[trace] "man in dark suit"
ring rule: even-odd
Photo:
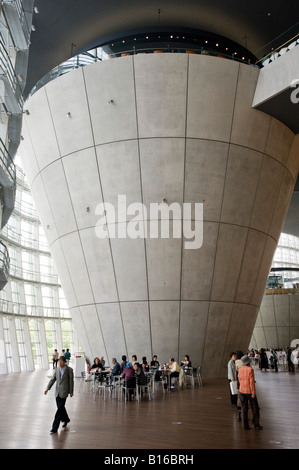
[[[50,380],[44,393],[46,395],[56,381],[55,398],[56,398],[57,410],[50,433],[57,433],[61,421],[65,428],[70,421],[65,406],[66,400],[68,396],[73,397],[74,384],[74,380],[73,369],[66,364],[66,360],[64,356],[61,356],[58,361],[58,366],[55,370],[53,374],[52,379]]]

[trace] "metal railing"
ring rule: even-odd
[[[8,185],[9,184],[12,186],[16,186],[16,168],[14,163],[1,138],[0,139],[0,166],[4,172],[9,181]]]
[[[10,269],[10,260],[7,247],[0,241],[0,269],[4,271],[4,274],[8,277]]]
[[[298,33],[290,39],[269,53],[268,54],[257,61],[256,64],[260,64],[263,66],[265,66],[282,56],[290,50],[297,46],[299,43],[299,33]]]

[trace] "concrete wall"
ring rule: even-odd
[[[299,142],[288,128],[269,116],[251,107],[259,72],[257,68],[220,58],[183,54],[142,54],[98,63],[71,72],[48,84],[29,99],[25,106],[31,112],[24,120],[21,154],[23,163],[82,345],[89,359],[101,354],[109,361],[124,354],[150,357],[156,353],[162,363],[173,356],[179,361],[188,353],[194,365],[201,365],[205,376],[215,377],[225,375],[230,351],[247,348],[254,328],[268,273],[297,175]],[[160,203],[164,197],[169,205],[173,202],[203,203],[203,246],[196,250],[185,249],[181,238],[159,239],[98,239],[94,233],[99,217],[95,212],[100,201],[115,203],[119,194],[126,194],[127,202]]]
[[[298,313],[299,309],[299,295],[291,294],[284,294],[276,295],[267,294],[269,295],[264,295],[253,333],[250,343],[250,348],[281,348],[290,347],[293,340],[299,337],[299,317]]]

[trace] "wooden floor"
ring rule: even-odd
[[[275,373],[256,370],[257,394],[261,410],[261,421],[263,431],[243,430],[235,409],[230,403],[228,383],[225,379],[205,379],[202,387],[188,388],[163,395],[162,391],[154,395],[151,402],[144,398],[141,402],[119,402],[114,399],[105,401],[98,397],[95,402],[90,392],[76,393],[79,379],[76,379],[76,386],[74,398],[68,398],[66,405],[71,421],[68,427],[53,435],[49,433],[56,408],[53,389],[45,396],[43,392],[48,382],[50,371],[38,371],[0,376],[0,449],[7,449],[183,449],[299,449],[299,443],[299,370],[294,373],[282,372]]]

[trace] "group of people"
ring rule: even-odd
[[[121,363],[118,362],[116,358],[112,358],[112,367],[108,368],[105,368],[105,361],[103,356],[94,358],[94,362],[89,371],[103,376],[109,373],[110,381],[121,375],[124,381],[124,386],[126,387],[132,379],[136,381],[138,385],[147,385],[147,378],[146,373],[151,370],[155,372],[155,380],[160,380],[162,374],[167,372],[168,381],[165,385],[166,389],[169,386],[171,391],[173,391],[172,380],[174,378],[178,378],[180,373],[181,367],[192,367],[189,355],[185,355],[184,360],[180,361],[180,365],[172,358],[170,358],[168,363],[163,365],[160,369],[160,364],[157,355],[153,356],[151,361],[149,363],[144,355],[139,363],[136,355],[132,355],[131,362],[128,361],[126,355],[123,355]]]
[[[256,394],[254,370],[251,365],[251,360],[248,355],[244,355],[242,351],[238,351],[230,353],[230,359],[228,362],[228,377],[230,389],[230,396],[232,405],[237,407],[238,413],[238,420],[243,422],[243,428],[247,430],[250,429],[248,417],[249,404],[252,411],[252,421],[255,429],[261,431],[259,406]]]
[[[295,372],[295,365],[293,361],[293,355],[295,348],[287,347],[281,350],[269,349],[261,348],[256,350],[252,349],[249,351],[248,355],[254,360],[255,364],[258,364],[260,370],[263,371],[271,370],[277,372],[278,372],[278,363],[287,364],[288,370],[290,372]],[[299,357],[299,351],[297,357]]]
[[[54,349],[52,357],[52,361],[53,369],[54,369],[57,367],[59,358],[60,357],[59,353],[57,349]],[[66,361],[68,365],[71,357],[71,354],[68,348],[65,350],[66,349],[62,349],[61,356],[64,356],[66,360]]]

